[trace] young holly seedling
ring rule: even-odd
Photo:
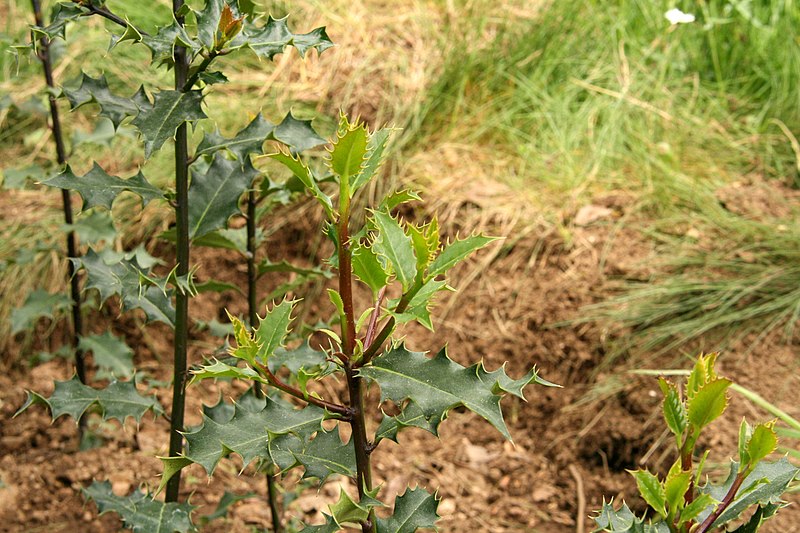
[[[615,511],[611,503],[604,503],[599,515],[595,519],[600,531],[648,533],[702,533],[721,530],[751,509],[755,509],[749,519],[734,531],[740,533],[756,532],[763,523],[785,505],[780,498],[799,471],[785,457],[775,462],[764,461],[778,447],[774,420],[751,427],[744,419],[739,431],[738,461],[731,461],[730,472],[726,480],[719,485],[707,481],[701,485],[704,464],[709,452],[705,452],[698,464],[694,462],[698,440],[708,426],[723,414],[728,404],[727,390],[733,382],[717,375],[714,368],[718,354],[713,354],[700,355],[682,390],[675,384],[660,377],[659,385],[664,397],[662,407],[665,421],[675,440],[678,456],[663,480],[647,470],[633,471],[639,492],[651,510],[651,518],[637,517],[624,503],[621,509]]]

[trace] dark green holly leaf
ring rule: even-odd
[[[320,53],[334,45],[325,33],[325,28],[318,28],[306,34],[295,34],[290,31],[286,22],[286,18],[280,19],[273,19],[270,15],[265,25],[259,27],[251,23],[245,25],[241,34],[230,43],[229,48],[233,48],[245,46],[249,48],[260,58],[273,59],[275,55],[282,53],[287,46],[295,46],[302,58],[309,49],[315,49]]]
[[[216,71],[202,71],[198,76],[200,81],[201,81],[207,85],[221,84],[230,82],[229,80],[222,72]]]
[[[86,144],[92,144],[106,147],[110,147],[113,140],[119,135],[125,134],[130,137],[130,132],[133,128],[123,127],[117,132],[114,125],[111,120],[104,118],[99,118],[93,131],[87,131],[76,129],[72,135],[72,142],[73,150],[77,147]]]
[[[757,533],[763,525],[765,521],[775,515],[775,513],[781,508],[785,506],[781,504],[769,504],[765,506],[760,506],[747,522],[732,532],[733,533]]]
[[[154,500],[151,495],[136,490],[129,496],[118,496],[113,493],[111,483],[107,481],[102,482],[94,481],[89,487],[82,489],[85,496],[96,502],[100,514],[111,512],[118,513],[126,528],[131,529],[136,533],[186,533],[196,530],[191,521],[191,514],[195,507],[187,503],[166,503]]]
[[[109,175],[95,162],[91,170],[83,176],[76,176],[68,164],[64,171],[56,176],[41,182],[46,185],[58,188],[77,191],[83,199],[82,211],[94,207],[103,207],[110,210],[115,198],[124,191],[129,191],[141,197],[144,205],[154,199],[163,198],[163,193],[147,181],[141,171],[131,178],[125,179]]]
[[[225,158],[221,154],[217,154],[212,164],[205,173],[193,172],[193,176],[189,191],[189,237],[194,240],[211,232],[222,228],[226,225],[229,218],[239,211],[238,201],[242,194],[250,187],[257,172],[248,161],[243,169],[238,162],[231,161]]]
[[[387,213],[379,211],[372,211],[372,220],[377,230],[377,236],[373,245],[373,250],[387,259],[392,266],[397,280],[401,282],[404,292],[408,290],[415,279],[417,273],[416,268],[416,259],[414,253],[412,240],[405,232],[399,221]]]
[[[50,17],[50,22],[46,27],[31,26],[33,36],[37,40],[43,37],[50,40],[57,38],[65,39],[65,30],[68,23],[76,20],[85,14],[87,11],[75,3],[71,2],[59,2],[53,6]]]
[[[79,242],[86,244],[94,244],[103,241],[112,243],[117,235],[116,229],[114,228],[113,219],[108,211],[99,211],[95,210],[84,216],[81,216],[73,225],[63,225],[64,231],[73,231],[77,234]]]
[[[263,409],[255,412],[236,404],[234,416],[230,421],[222,423],[205,416],[203,426],[196,431],[186,434],[186,448],[182,457],[162,458],[165,469],[161,482],[162,487],[174,473],[191,463],[200,464],[211,476],[219,461],[231,453],[235,453],[241,456],[245,467],[257,458],[265,459],[285,467],[287,457],[277,457],[273,446],[281,440],[279,436],[294,436],[293,442],[299,442],[300,449],[313,433],[321,431],[322,423],[329,415],[323,410],[311,405],[299,410],[284,401],[267,398]],[[290,454],[289,466],[294,460]]]
[[[760,462],[744,480],[734,500],[716,520],[712,527],[720,527],[737,518],[746,510],[755,505],[763,506],[780,503],[782,495],[786,492],[788,485],[793,481],[800,471],[784,457],[775,462]],[[739,463],[732,461],[728,478],[722,485],[708,485],[699,488],[700,492],[709,494],[718,501],[722,501],[736,478],[739,468]],[[709,507],[699,515],[698,521],[703,521],[715,508]]]
[[[79,264],[87,271],[87,281],[85,289],[98,289],[102,302],[115,294],[121,297],[123,309],[141,308],[149,320],[158,320],[173,327],[174,315],[174,309],[168,296],[157,287],[153,286],[143,286],[142,281],[150,274],[140,265],[135,256],[129,259],[122,257],[109,250],[104,250],[99,254],[93,250],[90,250],[82,257],[74,261]]]
[[[21,307],[12,309],[10,318],[12,335],[31,329],[40,318],[45,317],[53,319],[55,315],[70,308],[71,304],[70,298],[63,294],[50,294],[43,290],[38,289],[29,294],[24,303]]]
[[[443,251],[434,259],[429,268],[427,276],[432,277],[445,273],[449,270],[456,264],[470,255],[475,251],[495,240],[497,238],[478,235],[474,235],[461,240],[457,240],[445,247]]]
[[[182,25],[173,18],[172,23],[168,26],[163,27],[154,35],[142,36],[141,40],[151,51],[153,63],[171,65],[175,62],[173,58],[175,46],[179,45],[191,50],[190,54],[199,50],[201,45],[190,37]]]
[[[281,348],[276,349],[273,356],[268,359],[268,367],[274,373],[278,372],[281,367],[287,368],[292,375],[296,375],[302,368],[311,369],[317,367],[322,367],[327,368],[329,364],[325,353],[314,349],[306,341],[298,347],[292,350]]]
[[[160,148],[169,139],[174,138],[177,128],[183,123],[207,118],[201,107],[203,97],[201,91],[190,91],[184,92],[173,90],[166,90],[155,93],[153,107],[143,108],[132,122],[141,132],[145,142],[145,157],[149,158],[152,153]]]
[[[100,108],[100,115],[111,120],[115,129],[119,127],[123,120],[128,117],[137,115],[140,111],[134,99],[115,95],[110,90],[104,74],[95,79],[82,72],[80,84],[77,88],[64,88],[63,92],[69,101],[72,111],[88,103],[97,103]]]
[[[637,518],[624,502],[619,511],[615,511],[611,502],[608,503],[604,502],[601,510],[598,516],[594,518],[598,527],[597,531],[620,533],[670,533],[669,527],[662,522],[655,524],[645,524],[643,518]]]
[[[30,165],[21,169],[8,168],[2,169],[3,179],[2,188],[7,190],[18,189],[24,189],[31,181],[36,182],[40,181],[46,177],[44,169],[38,165]]]
[[[86,352],[92,352],[94,362],[99,368],[96,375],[96,379],[121,378],[131,378],[134,372],[133,359],[133,350],[121,339],[113,335],[109,330],[100,335],[81,336],[79,342],[79,348]]]
[[[193,240],[192,245],[213,248],[230,249],[243,254],[247,254],[247,227],[239,228],[224,228],[210,232]],[[176,231],[174,227],[158,235],[158,236],[171,242],[176,242]],[[256,241],[257,245],[263,242],[264,233],[260,228],[256,228]]]
[[[272,134],[271,138],[280,142],[289,147],[294,154],[325,144],[326,140],[319,136],[312,126],[312,120],[297,119],[291,110],[275,128]]]
[[[413,533],[420,529],[436,529],[435,523],[439,518],[437,511],[439,500],[433,495],[420,487],[413,489],[408,489],[401,495],[396,498],[393,514],[387,519],[377,518],[377,533]]]
[[[311,442],[303,451],[298,451],[293,454],[297,461],[305,470],[303,478],[317,478],[321,485],[330,475],[335,474],[351,477],[356,477],[356,463],[354,446],[350,443],[343,443],[337,430],[329,432],[319,431]]]
[[[206,133],[197,150],[197,155],[211,154],[221,150],[229,150],[243,165],[248,159],[248,155],[252,153],[263,153],[263,144],[270,136],[276,126],[268,121],[259,113],[244,129],[240,131],[232,138],[228,139],[224,137],[216,130],[212,133]]]
[[[384,415],[378,428],[375,435],[375,443],[380,442],[380,440],[387,439],[397,442],[397,435],[399,431],[407,427],[414,427],[422,429],[438,436],[438,424],[442,421],[435,418],[432,420],[426,416],[420,407],[413,402],[409,401],[398,416],[392,416]]]
[[[211,279],[200,283],[195,283],[194,288],[197,294],[208,292],[219,292],[234,291],[243,294],[242,290],[238,285]]]
[[[505,374],[503,368],[489,374],[481,362],[466,368],[451,360],[444,349],[432,358],[425,357],[425,353],[408,351],[403,344],[399,344],[374,359],[371,364],[360,369],[359,374],[373,380],[380,386],[382,400],[390,400],[398,404],[408,399],[416,403],[430,421],[436,425],[447,416],[449,410],[459,406],[463,406],[483,417],[499,430],[506,438],[511,439],[500,409],[500,399],[503,391],[520,390],[527,384],[538,381],[538,377],[533,371],[520,380],[513,380]]]
[[[277,263],[273,262],[265,257],[257,266],[257,272],[259,277],[267,273],[275,272],[286,273],[293,273],[306,278],[317,277],[323,277],[329,280],[333,275],[329,270],[318,267],[313,267],[305,268],[294,265],[285,260]]]
[[[162,414],[163,410],[154,396],[143,396],[137,391],[133,381],[113,381],[104,389],[95,389],[81,383],[75,375],[70,381],[56,382],[53,394],[48,399],[35,392],[28,391],[28,397],[25,403],[14,416],[19,414],[32,405],[37,404],[47,407],[50,411],[54,420],[63,415],[69,415],[77,422],[87,410],[93,407],[98,409],[103,419],[114,419],[124,422],[126,418],[132,417],[139,423],[146,412],[151,411],[155,414]]]

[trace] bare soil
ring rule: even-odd
[[[552,326],[578,317],[581,307],[609,296],[609,277],[645,274],[651,245],[632,230],[617,230],[609,220],[598,220],[585,227],[571,226],[569,244],[545,225],[528,227],[521,238],[510,238],[458,270],[453,281],[459,292],[442,299],[435,334],[416,329],[406,332],[411,349],[433,351],[448,343],[450,356],[464,364],[483,359],[490,370],[506,362],[509,375],[520,376],[532,365],[563,389],[531,388],[526,402],[508,400],[504,406],[514,443],[505,442],[489,425],[470,413],[454,412],[441,427],[441,440],[419,430],[402,433],[399,444],[385,442],[374,455],[375,474],[389,500],[409,483],[439,491],[442,531],[529,532],[555,533],[592,530],[588,517],[605,499],[626,500],[637,512],[645,509],[626,470],[645,466],[664,473],[674,459],[660,414],[656,380],[623,373],[624,360],[613,370],[601,370],[606,340],[602,328],[588,325]],[[0,532],[111,532],[120,527],[114,515],[98,516],[94,503],[85,503],[78,489],[96,479],[110,479],[117,494],[124,494],[141,485],[155,488],[161,468],[156,455],[164,455],[168,429],[165,421],[146,418],[138,429],[131,425],[102,424],[98,430],[108,439],[100,448],[78,451],[75,423],[63,419],[51,424],[48,414],[38,407],[12,419],[25,398],[25,389],[49,393],[54,379],[66,379],[72,374],[68,362],[57,360],[30,368],[21,363],[0,377]],[[796,417],[800,411],[793,392],[798,388],[797,347],[769,338],[745,356],[730,352],[722,355],[722,373],[751,388]],[[171,351],[169,330],[158,325],[143,329],[128,315],[116,321],[113,307],[89,322],[94,333],[110,325],[135,348],[137,366],[156,378],[168,380]],[[224,491],[264,493],[264,479],[233,458],[222,462],[212,481],[193,466],[185,472],[183,491],[201,514],[212,511]],[[268,528],[270,510],[258,497],[236,504],[226,519],[207,525],[203,531],[246,532]],[[710,461],[724,462],[735,449],[735,433],[742,415],[754,420],[768,417],[735,396],[730,411],[705,445],[718,447]],[[300,262],[317,253],[316,228],[301,216],[291,221],[285,242],[270,244],[273,259],[289,256]],[[201,275],[244,284],[245,274],[238,259],[200,249],[195,254],[202,266]],[[245,301],[235,294],[204,295],[193,303],[193,315],[203,320],[223,318],[223,308],[243,312]],[[199,424],[201,403],[215,403],[219,395],[236,396],[244,387],[221,384],[190,388],[187,425]],[[289,504],[288,515],[312,521],[339,490],[335,485],[316,495],[313,490]],[[800,531],[800,512],[795,504],[764,526],[767,533]],[[216,341],[198,332],[191,353],[194,363],[213,350]],[[672,356],[648,363],[651,368],[687,366],[686,361]],[[260,291],[265,294],[278,280],[266,279]],[[598,199],[597,203],[615,209],[614,199]],[[308,312],[312,317],[319,311],[311,296]],[[160,392],[161,403],[169,405],[169,394]],[[19,352],[8,355],[26,361]]]

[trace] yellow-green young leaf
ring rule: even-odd
[[[657,512],[663,516],[666,516],[666,499],[664,487],[655,475],[646,470],[638,470],[630,472],[636,480],[638,489],[644,500]]]
[[[746,447],[746,454],[751,467],[773,452],[777,446],[777,436],[774,428],[776,421],[774,420],[769,422],[759,424],[755,426]]]
[[[684,524],[698,517],[703,511],[712,506],[716,506],[719,502],[710,495],[706,493],[702,493],[695,496],[692,502],[685,506],[681,512],[679,520],[679,525]]]
[[[738,443],[739,463],[740,461],[739,471],[742,472],[750,464],[750,460],[747,447],[752,435],[752,427],[748,424],[744,418],[743,419],[740,425]]]
[[[699,387],[694,394],[687,402],[687,412],[689,422],[699,429],[704,427],[710,423],[722,414],[726,408],[728,399],[727,394],[727,389],[731,385],[731,381],[724,378],[718,378]]]
[[[258,352],[257,357],[261,362],[266,363],[276,350],[281,347],[289,331],[289,325],[292,319],[291,314],[297,301],[291,300],[285,300],[280,303],[267,310],[266,314],[263,318],[259,317],[259,325],[255,332],[255,341],[258,345]]]
[[[402,285],[404,293],[410,288],[416,276],[416,258],[414,254],[412,239],[405,232],[399,222],[387,213],[374,210],[372,218],[378,234],[373,245],[373,250],[386,258],[393,267],[395,275]]]
[[[418,276],[422,275],[435,256],[439,246],[439,236],[438,219],[434,217],[432,221],[425,225],[419,227],[413,224],[408,224],[407,228],[412,240],[414,250],[417,260],[417,266]]]
[[[269,157],[279,162],[289,169],[303,184],[310,194],[311,193],[323,207],[331,220],[335,219],[331,198],[320,189],[316,180],[308,167],[299,158],[283,152],[270,154]]]
[[[333,144],[330,154],[329,164],[332,171],[344,180],[349,180],[360,172],[367,152],[368,134],[366,127],[362,125],[351,125],[346,122],[346,118],[341,118],[345,122],[344,133],[340,132]]]
[[[353,248],[351,253],[353,270],[356,276],[364,283],[369,286],[375,296],[379,290],[387,285],[388,281],[389,275],[379,257],[372,248],[361,244],[357,244]]]
[[[327,291],[329,298],[334,305],[337,310],[337,313],[340,320],[341,324],[345,324],[346,320],[344,308],[344,304],[340,294],[334,289],[328,288]]]
[[[659,386],[664,394],[664,398],[662,407],[665,420],[669,428],[679,441],[681,441],[687,424],[686,416],[686,410],[677,387],[673,384],[668,382],[662,378],[659,378]]]
[[[700,354],[696,362],[694,367],[687,380],[686,394],[688,398],[692,398],[701,387],[707,383],[713,381],[717,378],[714,368],[718,353],[713,353],[709,354]]]
[[[668,510],[672,511],[681,508],[685,501],[685,495],[689,488],[692,478],[692,471],[680,471],[680,462],[675,462],[678,467],[678,472],[671,471],[667,477],[664,484],[664,492]]]
[[[329,505],[329,509],[335,522],[341,527],[345,524],[357,524],[367,519],[371,509],[377,506],[383,506],[382,502],[378,501],[375,497],[379,489],[377,488],[367,494],[357,502],[352,499],[346,491],[340,487],[340,495],[337,503]]]
[[[270,383],[249,366],[242,367],[232,366],[217,360],[211,364],[202,366],[198,369],[192,371],[192,377],[190,384],[206,379],[241,379],[245,381],[256,381],[267,385]]]
[[[496,239],[495,237],[489,237],[478,235],[468,237],[462,240],[457,240],[447,246],[431,264],[428,271],[428,276],[433,277],[440,274],[444,274],[456,264],[467,257],[475,251]]]
[[[254,341],[253,337],[248,327],[238,318],[232,315],[226,310],[227,315],[233,326],[234,330],[234,335],[237,345],[236,347],[231,346],[228,351],[231,356],[241,359],[247,362],[251,365],[255,366],[255,359],[258,352],[258,346]]]
[[[406,189],[404,190],[394,192],[385,197],[381,202],[378,210],[389,212],[399,205],[412,201],[420,201],[421,197],[416,192]]]
[[[374,177],[384,160],[383,156],[389,136],[393,130],[389,128],[383,128],[369,135],[369,140],[367,146],[366,160],[363,166],[357,175],[353,178],[351,188],[351,195],[354,195],[358,190],[369,182]]]

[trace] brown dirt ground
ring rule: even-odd
[[[510,375],[520,375],[535,363],[545,378],[563,385],[563,389],[532,388],[526,402],[510,400],[504,406],[515,445],[507,442],[487,424],[468,413],[455,412],[441,428],[441,441],[424,432],[409,431],[401,435],[400,444],[386,443],[374,454],[375,474],[386,498],[415,483],[440,492],[441,531],[532,532],[554,533],[591,530],[589,515],[605,498],[625,499],[637,510],[644,509],[627,470],[646,465],[652,470],[665,471],[673,459],[659,414],[659,397],[655,379],[597,370],[604,357],[604,331],[594,325],[550,326],[577,317],[582,307],[608,297],[608,276],[641,275],[652,252],[649,244],[632,230],[619,230],[603,219],[586,227],[571,226],[569,240],[542,223],[519,229],[516,216],[483,220],[484,226],[506,234],[514,226],[513,236],[459,269],[453,282],[460,292],[442,299],[436,333],[408,331],[410,348],[434,350],[447,342],[451,357],[464,364],[483,359],[491,370],[506,362]],[[15,367],[0,376],[0,532],[115,532],[120,526],[115,515],[98,516],[94,504],[84,502],[78,490],[94,478],[110,480],[119,495],[141,484],[154,487],[161,467],[155,456],[165,454],[166,422],[146,417],[139,429],[108,424],[99,429],[109,438],[104,447],[77,452],[74,423],[62,419],[51,424],[48,415],[39,407],[12,419],[25,397],[24,388],[48,393],[54,380],[70,377],[69,363],[57,360],[31,368]],[[722,356],[722,371],[797,417],[800,409],[792,392],[798,385],[796,346],[769,339],[743,357],[732,352]],[[212,510],[224,490],[263,492],[264,479],[248,468],[239,476],[240,460],[223,460],[212,481],[193,466],[186,471],[183,491],[202,513]],[[169,375],[170,333],[159,325],[143,329],[128,315],[113,325],[136,351],[136,366],[163,380]],[[295,211],[284,242],[269,245],[273,259],[288,255],[300,261],[316,254],[315,227]],[[204,532],[246,532],[268,527],[269,509],[257,498],[236,504],[227,519],[205,527]],[[736,397],[732,407],[706,445],[720,446],[712,460],[723,462],[735,446],[736,427],[743,414],[752,420],[767,417]],[[200,276],[211,274],[223,280],[245,282],[243,267],[234,259],[215,252],[199,251]],[[242,298],[229,295],[203,295],[193,303],[193,312],[202,320],[221,319],[225,306],[234,312],[244,311]],[[214,403],[220,393],[230,397],[243,390],[243,386],[205,385],[190,388],[187,425],[198,424],[201,402]],[[294,500],[288,514],[312,520],[338,489],[332,488]],[[764,528],[765,533],[800,531],[800,510],[792,505]],[[193,362],[212,349],[213,341],[198,333],[192,349]],[[481,206],[467,202],[453,207],[462,219],[474,219]],[[92,331],[101,332],[115,314],[109,309],[89,322]],[[652,368],[675,366],[675,357],[652,362]],[[595,203],[617,209],[616,198],[600,198]],[[307,297],[309,317],[317,311],[313,297]],[[18,345],[7,356],[21,360]],[[276,280],[267,279],[261,289],[265,293]],[[168,406],[168,394],[160,393],[161,402]],[[758,362],[770,359],[771,369]],[[605,393],[587,396],[591,390]]]

